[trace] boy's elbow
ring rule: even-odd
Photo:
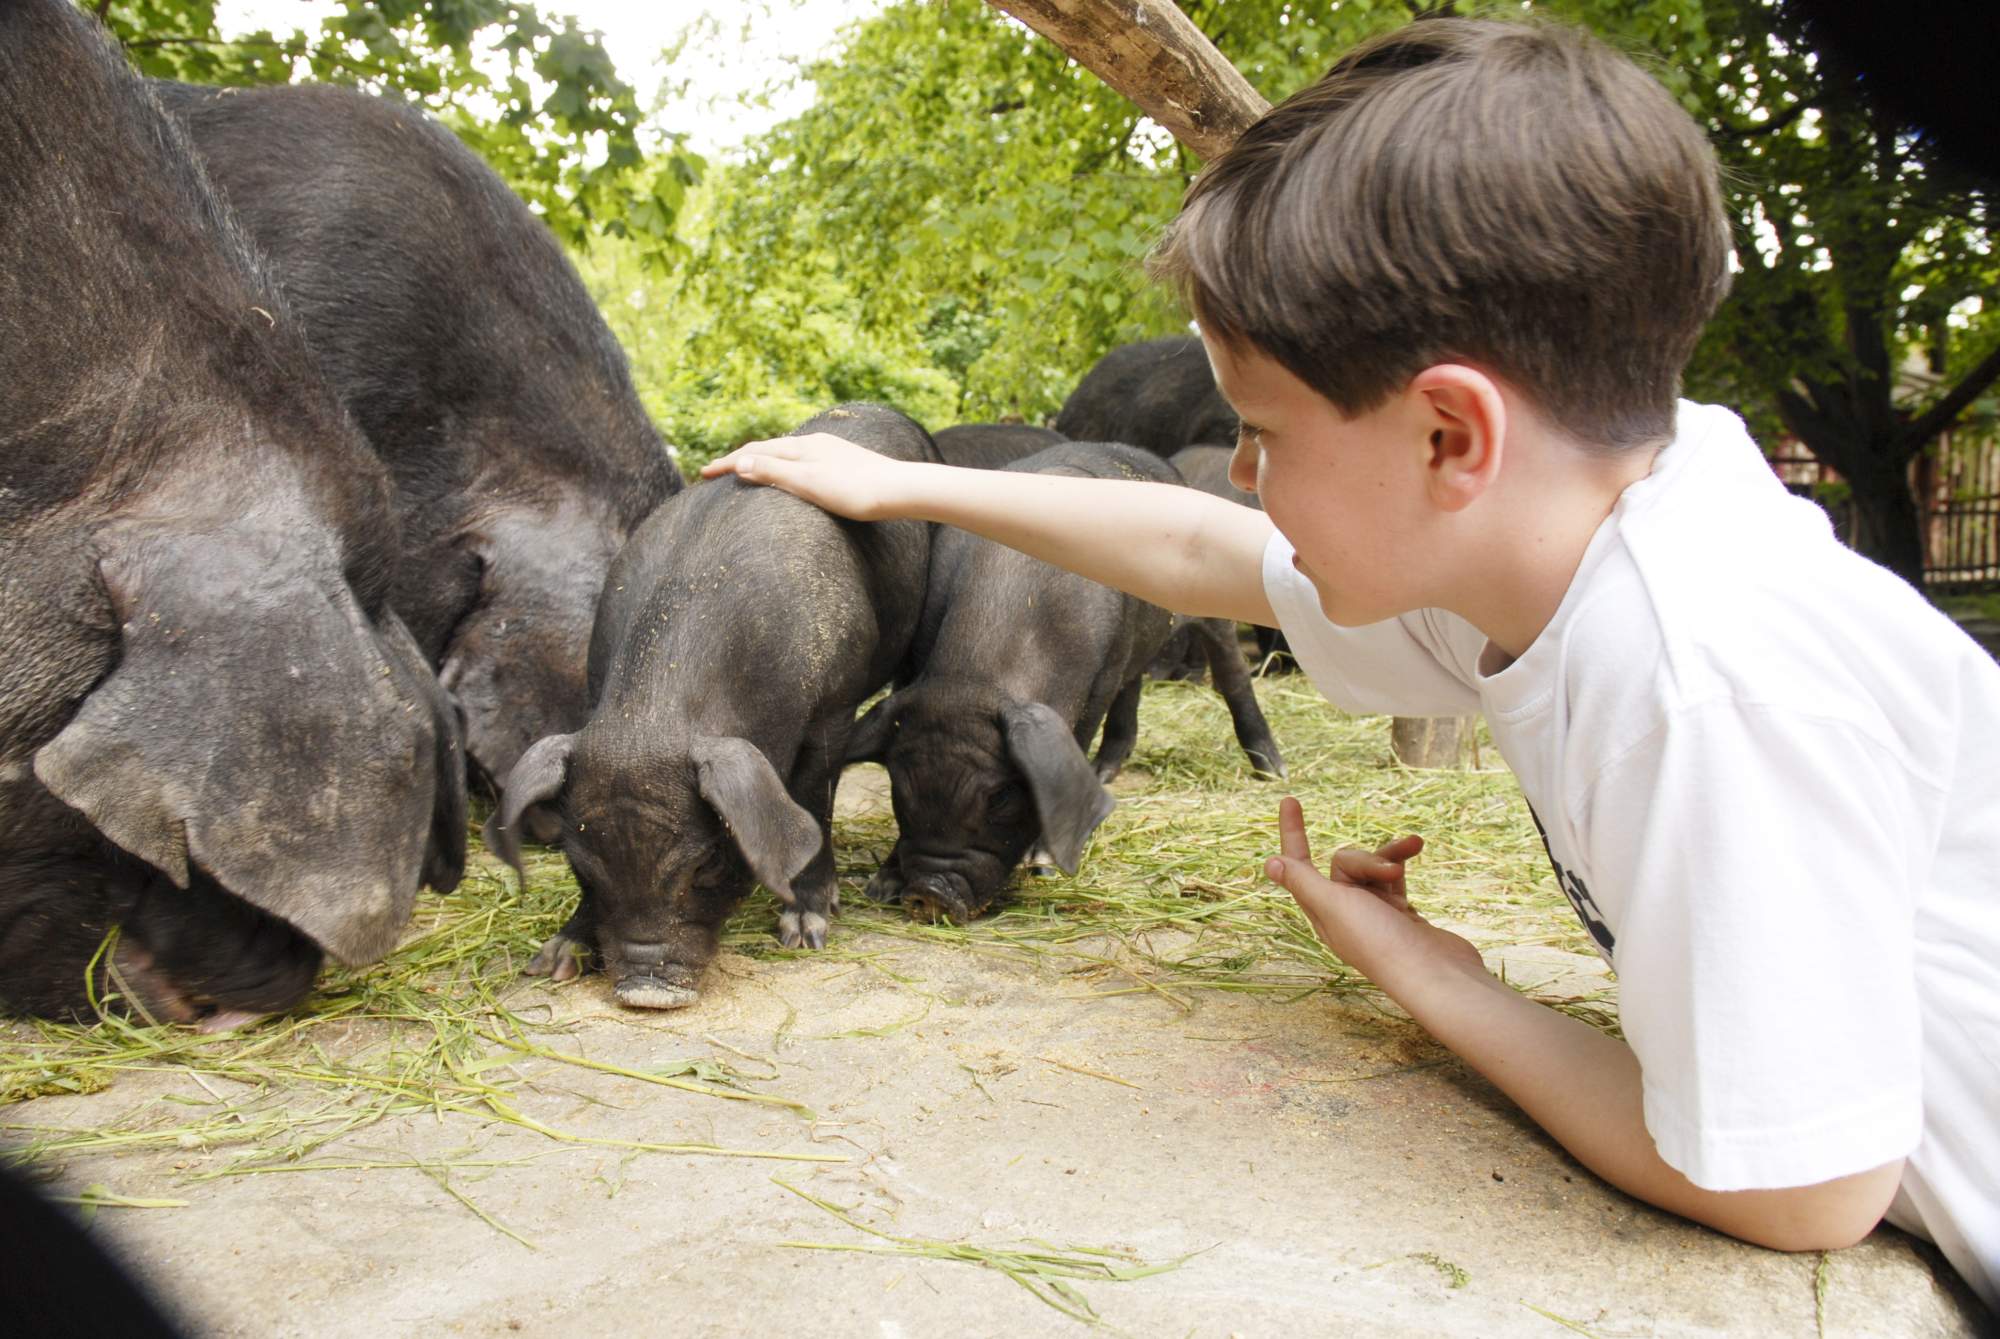
[[[1834,1217],[1815,1216],[1805,1220],[1785,1218],[1780,1221],[1757,1225],[1750,1230],[1731,1232],[1740,1239],[1773,1250],[1796,1253],[1842,1250],[1857,1244],[1868,1236],[1881,1221],[1880,1213],[1868,1218],[1865,1214]]]
[[[1892,1201],[1903,1170],[1902,1159],[1872,1170],[1819,1184],[1782,1190],[1739,1192],[1724,1196],[1724,1200],[1738,1200],[1733,1212],[1718,1216],[1713,1225],[1737,1238],[1770,1249],[1789,1252],[1841,1250],[1861,1242],[1879,1225]]]

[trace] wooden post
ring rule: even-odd
[[[1019,19],[1127,98],[1205,161],[1215,158],[1270,106],[1171,0],[987,0],[994,7]],[[1414,767],[1454,767],[1461,764],[1460,725],[1458,718],[1396,718],[1392,725],[1392,746],[1399,760]]]

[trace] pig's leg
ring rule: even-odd
[[[577,908],[565,925],[540,948],[524,969],[526,976],[548,976],[553,983],[562,983],[597,969],[599,965],[596,928],[590,893],[586,888],[581,894]]]
[[[791,879],[792,900],[779,914],[778,938],[786,948],[824,948],[831,916],[837,911],[838,892],[831,838],[831,823],[834,793],[845,745],[844,733],[834,740],[807,740],[793,769],[788,791],[819,825],[821,840],[819,849],[801,873]]]
[[[1249,673],[1237,644],[1235,624],[1225,619],[1203,619],[1191,625],[1206,646],[1214,687],[1227,704],[1238,740],[1257,771],[1277,777],[1285,776],[1284,763],[1254,693]]]
[[[870,879],[864,891],[866,897],[874,902],[894,904],[902,900],[906,882],[901,866],[902,841],[899,837],[881,866]]]
[[[1111,703],[1106,716],[1102,739],[1094,762],[1099,781],[1107,783],[1115,779],[1136,744],[1138,712],[1142,689],[1142,681],[1136,678],[1119,690]]]

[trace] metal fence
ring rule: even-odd
[[[1940,591],[2000,585],[2000,439],[1954,442],[1947,437],[1911,463],[1910,482],[1919,507],[1924,544],[1926,585]],[[1853,507],[1841,476],[1809,454],[1801,444],[1790,440],[1779,443],[1769,458],[1775,472],[1792,491],[1818,500],[1827,510],[1842,541],[1849,541],[1853,527]]]

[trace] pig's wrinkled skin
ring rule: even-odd
[[[390,599],[463,712],[474,778],[489,784],[508,773],[530,741],[578,728],[586,716],[586,660],[592,617],[608,566],[635,525],[682,485],[679,474],[635,395],[624,356],[553,235],[481,160],[431,117],[394,101],[328,85],[217,89],[158,82],[159,97],[185,125],[212,181],[268,258],[333,387],[391,473],[404,545]]]
[[[871,899],[901,902],[920,917],[964,921],[985,911],[1039,840],[1036,857],[1074,873],[1090,834],[1114,807],[1103,783],[1115,777],[1135,743],[1142,673],[1174,626],[1167,611],[967,532],[944,528],[935,540],[925,609],[909,659],[913,671],[856,725],[848,760],[884,762],[889,772],[900,838],[867,889]],[[1180,483],[1178,474],[1160,457],[1128,445],[1061,443],[1007,467],[1011,470]],[[1237,654],[1235,675],[1217,678],[1237,720],[1239,738],[1257,766],[1276,771],[1279,759]],[[1102,723],[1103,737],[1094,765],[1085,753]]]
[[[1193,444],[1234,445],[1240,421],[1216,387],[1202,342],[1194,336],[1172,336],[1118,347],[1109,352],[1083,377],[1058,414],[1055,429],[1073,440],[1120,442],[1143,447],[1164,457]]]
[[[387,599],[396,535],[387,476],[322,382],[293,316],[205,182],[185,141],[92,21],[63,0],[17,0],[0,6],[0,440],[0,1004],[32,1014],[78,1015],[112,994],[144,1017],[219,1027],[292,1006],[309,990],[323,953],[361,963],[392,948],[421,882],[454,887],[465,859],[462,744],[449,703]]]
[[[612,568],[593,631],[590,660],[591,716],[581,730],[537,740],[505,781],[503,802],[488,830],[489,844],[519,868],[519,837],[537,828],[561,844],[583,892],[576,913],[527,968],[561,981],[601,963],[626,1005],[666,1009],[692,1003],[722,922],[758,881],[780,898],[779,939],[789,947],[821,948],[837,903],[830,834],[833,795],[857,708],[901,667],[922,605],[931,527],[912,521],[866,524],[840,520],[788,494],[727,478],[698,486],[667,503],[639,528]],[[796,431],[830,432],[897,459],[936,461],[935,447],[919,425],[881,406],[850,404],[817,416]]]

